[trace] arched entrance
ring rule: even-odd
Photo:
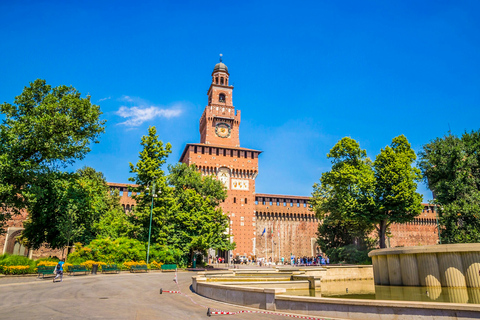
[[[19,242],[17,238],[21,235],[22,230],[17,230],[8,235],[8,238],[5,253],[15,255],[28,256],[29,252],[28,248],[27,248],[22,244]]]

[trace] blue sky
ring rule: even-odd
[[[29,82],[41,77],[52,85],[72,85],[99,105],[107,122],[106,132],[84,160],[76,163],[74,167],[91,166],[100,171],[112,182],[126,182],[130,175],[128,162],[137,162],[141,136],[147,133],[148,126],[156,125],[161,140],[172,143],[173,151],[168,163],[177,162],[186,143],[199,143],[199,119],[207,103],[207,90],[211,80],[210,75],[222,52],[230,73],[230,81],[234,86],[234,106],[242,111],[240,138],[242,146],[261,150],[259,175],[256,182],[256,192],[309,196],[321,173],[331,169],[326,154],[339,139],[348,135],[357,140],[372,159],[396,136],[404,134],[417,152],[425,143],[450,131],[456,134],[479,129],[480,103],[480,1],[241,1],[237,2],[221,1],[0,1],[0,102],[11,102]],[[431,194],[422,183],[418,188],[426,201],[432,198]]]

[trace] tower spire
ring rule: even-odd
[[[222,58],[223,54],[221,52],[220,55],[220,60],[219,58],[220,62],[222,62]]]

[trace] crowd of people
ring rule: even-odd
[[[263,266],[278,265],[304,266],[315,266],[328,265],[330,262],[328,256],[323,256],[309,257],[305,256],[296,258],[295,256],[291,256],[289,261],[283,257],[278,261],[272,261],[272,257],[266,258],[249,259],[236,257],[232,259],[231,264],[242,264]],[[228,263],[225,259],[217,256],[218,257],[209,257],[209,261],[216,264],[219,263]]]

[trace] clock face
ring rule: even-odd
[[[226,123],[217,123],[215,129],[215,131],[216,135],[222,138],[226,138],[230,137],[231,131],[230,125]]]

